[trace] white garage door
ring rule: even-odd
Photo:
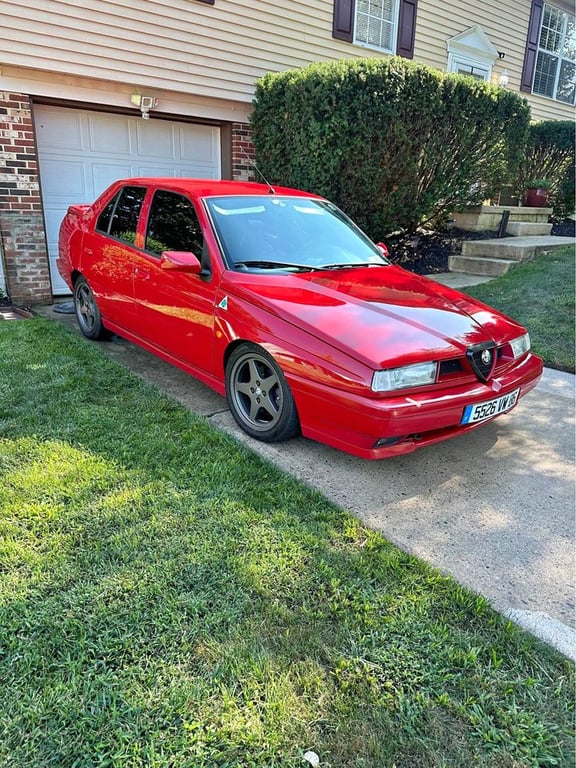
[[[57,271],[55,263],[58,249],[58,233],[61,220],[70,204],[90,203],[114,181],[120,178],[150,176],[220,178],[220,131],[218,127],[141,118],[47,106],[37,106],[34,111],[38,150],[42,197],[46,226],[53,290],[56,295],[68,294],[69,290]]]

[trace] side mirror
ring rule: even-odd
[[[199,260],[193,253],[182,251],[164,251],[161,255],[161,268],[169,270],[175,270],[188,273],[199,274],[202,268]]]
[[[389,256],[389,251],[385,243],[381,242],[380,242],[376,244],[376,245],[379,250],[384,257],[388,258]]]

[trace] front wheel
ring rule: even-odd
[[[102,340],[109,337],[110,334],[105,327],[102,321],[101,315],[97,305],[92,291],[88,283],[84,277],[80,276],[77,280],[74,287],[74,306],[77,320],[83,335],[92,340]]]
[[[265,442],[278,442],[289,439],[299,433],[299,422],[295,404],[290,389],[280,368],[269,354],[263,349],[253,344],[246,343],[233,351],[226,365],[226,394],[229,407],[235,420],[246,433],[255,438]]]

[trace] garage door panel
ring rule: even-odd
[[[95,116],[90,116],[88,122],[90,152],[99,155],[129,155],[133,153],[130,131],[130,124],[129,119],[123,119],[118,116],[109,117],[97,115]]]
[[[197,131],[192,135],[183,130],[179,130],[179,135],[180,159],[188,161],[199,161],[211,164],[216,164],[220,155],[219,131],[211,126],[196,126]]]
[[[113,181],[138,176],[194,177],[218,179],[221,173],[220,154],[220,129],[216,126],[208,126],[113,114],[109,114],[49,106],[37,105],[34,110],[43,201],[53,290],[56,295],[70,293],[55,267],[59,225],[69,205],[93,202]]]
[[[87,186],[85,174],[85,167],[83,162],[70,160],[64,157],[57,159],[45,159],[43,164],[42,189],[43,195],[51,199],[60,198],[67,201],[72,196],[85,198],[87,193]]]
[[[128,163],[122,164],[114,164],[94,163],[91,168],[92,176],[92,189],[94,190],[87,199],[80,202],[92,202],[96,197],[116,180],[141,175],[135,169],[133,165]]]
[[[137,136],[138,156],[147,157],[163,158],[170,161],[174,161],[177,157],[174,137],[175,131],[172,124],[167,124],[161,121],[141,120],[137,127]]]
[[[50,207],[45,209],[44,214],[47,238],[49,246],[55,244],[57,247],[59,228],[62,217],[61,207]]]
[[[35,125],[38,143],[40,145],[69,153],[76,153],[84,149],[84,134],[82,124],[82,113],[69,110],[59,110],[55,108],[42,108],[36,107],[35,112],[36,119]]]

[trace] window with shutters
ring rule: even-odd
[[[391,53],[395,51],[396,33],[398,10],[396,0],[357,0],[356,6],[354,43],[360,44],[379,49]]]
[[[409,58],[413,57],[416,18],[417,0],[334,0],[333,37],[390,54],[396,54]]]
[[[560,9],[544,4],[536,58],[532,93],[548,97],[571,104],[575,104],[576,82],[576,20],[574,16]]]

